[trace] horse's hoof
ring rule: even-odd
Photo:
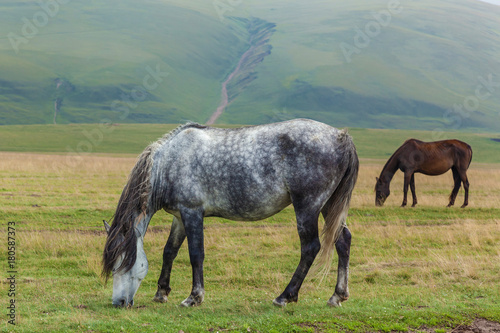
[[[328,300],[327,305],[333,307],[341,307],[341,302],[342,302],[348,299],[345,297],[341,297],[336,294],[335,294]]]
[[[467,205],[465,204],[460,207],[463,208],[467,207]]]
[[[191,307],[195,306],[193,302],[191,302],[186,299],[186,301],[185,299],[182,303],[181,301],[180,307]]]
[[[273,300],[273,305],[277,306],[278,307],[285,307],[287,303],[286,303],[284,299],[279,299],[277,298]]]
[[[153,299],[153,301],[161,303],[166,303],[168,300],[168,296],[169,290],[168,292],[162,289],[158,289]]]
[[[191,300],[188,298],[186,299],[182,302],[181,302],[180,306],[183,307],[192,307],[196,306],[196,303],[192,300]]]
[[[191,295],[183,301],[180,305],[182,307],[193,307],[201,305],[201,304],[203,300],[196,301],[194,297]]]
[[[156,295],[155,296],[153,299],[153,301],[161,303],[166,303],[168,301],[168,297],[165,295],[162,296]]]

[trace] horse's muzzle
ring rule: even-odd
[[[119,308],[127,308],[132,307],[134,303],[133,298],[129,303],[125,298],[121,298],[116,300],[115,301],[114,299],[112,303],[114,307]]]

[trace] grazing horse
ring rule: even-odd
[[[404,195],[402,207],[406,206],[407,200],[408,185],[410,186],[413,198],[412,208],[417,204],[417,199],[415,191],[414,173],[422,173],[426,175],[440,175],[451,169],[453,174],[454,183],[454,187],[449,198],[449,202],[448,207],[453,206],[462,182],[465,190],[465,199],[462,208],[468,206],[468,200],[469,182],[466,173],[472,159],[472,148],[467,144],[458,140],[446,140],[434,142],[424,142],[414,139],[409,139],[389,158],[376,182],[375,190],[376,194],[375,202],[377,206],[382,206],[386,199],[390,195],[389,185],[395,173],[399,168],[404,174],[404,187],[403,191]]]
[[[318,252],[322,250],[320,258],[327,260],[335,247],[339,256],[337,284],[333,295],[327,303],[334,307],[348,298],[348,269],[351,235],[345,223],[353,188],[357,179],[359,164],[354,144],[347,132],[312,120],[298,119],[285,122],[232,129],[212,128],[193,123],[182,125],[146,148],[139,158],[120,197],[111,227],[105,223],[108,234],[103,254],[103,275],[107,278],[113,275],[113,305],[120,307],[132,306],[134,296],[148,270],[147,258],[143,248],[143,239],[150,221],[155,212],[162,209],[173,215],[172,227],[163,254],[163,264],[154,301],[165,302],[171,290],[170,277],[173,262],[183,241],[187,238],[192,272],[192,292],[180,305],[193,306],[201,304],[204,298],[203,264],[204,252],[203,218],[210,215],[233,220],[255,221],[272,216],[293,203],[301,245],[301,259],[293,276],[285,291],[272,302],[279,307],[297,301],[299,290]],[[320,213],[326,218],[320,243],[318,232],[318,219]]]

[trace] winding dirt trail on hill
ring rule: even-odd
[[[250,44],[250,48],[242,55],[235,69],[226,79],[222,84],[221,93],[221,101],[215,112],[214,112],[206,123],[206,125],[210,125],[214,124],[216,120],[220,117],[229,103],[227,88],[228,83],[239,73],[241,66],[246,60],[250,54],[254,51],[255,45]]]
[[[271,36],[275,31],[276,24],[268,22],[258,18],[247,19],[241,18],[236,18],[235,21],[240,27],[245,29],[248,36],[248,48],[240,57],[235,68],[225,79],[222,83],[221,90],[221,99],[219,105],[214,113],[210,117],[206,123],[208,125],[213,125],[225,111],[226,108],[236,99],[238,95],[242,93],[249,84],[257,78],[256,68],[271,52],[272,46],[269,42]]]

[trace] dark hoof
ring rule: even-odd
[[[166,303],[168,300],[168,294],[166,291],[162,290],[158,290],[153,299],[153,301],[161,303]]]
[[[286,304],[294,302],[295,304],[298,300],[298,296],[296,296],[288,298],[288,299],[282,296],[276,298],[273,302],[274,305],[280,307],[285,307],[286,305]]]
[[[285,307],[287,303],[284,299],[275,298],[277,299],[273,300],[273,305],[277,306],[278,307]]]

